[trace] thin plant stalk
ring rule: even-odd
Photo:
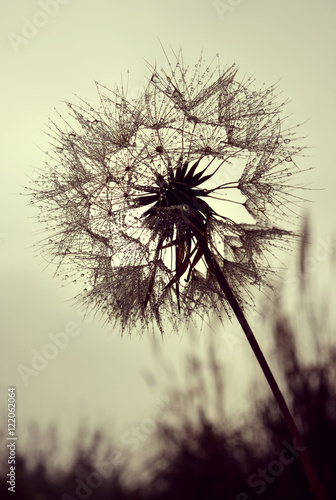
[[[79,126],[77,131],[65,120],[65,131],[53,122],[52,143],[58,144],[48,154],[49,160],[34,183],[32,204],[38,203],[39,217],[52,237],[42,240],[43,256],[61,267],[65,280],[70,279],[80,287],[76,299],[90,310],[94,309],[109,321],[131,331],[140,322],[145,328],[156,323],[163,335],[163,312],[174,327],[196,315],[200,317],[230,306],[237,318],[265,375],[298,450],[313,492],[318,500],[327,499],[286,403],[240,306],[244,300],[238,289],[233,293],[229,283],[234,279],[241,286],[265,283],[265,266],[260,267],[264,252],[281,239],[285,245],[294,233],[276,226],[280,215],[282,221],[294,211],[287,206],[302,200],[291,192],[298,185],[289,182],[288,177],[302,172],[294,160],[303,149],[298,143],[294,127],[286,128],[274,86],[256,91],[252,78],[240,83],[234,79],[238,69],[233,65],[222,71],[216,57],[207,68],[202,68],[202,55],[194,67],[185,66],[180,50],[173,65],[167,57],[169,73],[150,66],[151,76],[142,95],[130,102],[123,87],[112,92],[98,85],[101,106],[98,112],[84,102],[80,106],[68,105]],[[253,224],[235,221],[209,204],[215,199],[240,205],[255,220]],[[212,276],[200,274],[196,266],[203,256]],[[241,194],[238,200],[227,198],[225,189],[234,189]],[[245,166],[240,174],[234,170],[242,161]],[[227,257],[216,257],[225,245]],[[223,293],[212,285],[215,279]],[[201,186],[208,181],[210,189]],[[218,251],[212,248],[219,243]],[[187,277],[180,286],[187,270]]]
[[[280,389],[268,364],[253,332],[220,267],[215,258],[202,237],[198,234],[198,240],[204,253],[204,257],[209,269],[215,276],[242,328],[262,370],[281,412],[298,452],[312,491],[318,500],[328,500],[326,493],[319,479],[313,464],[301,437],[298,429],[284,398]]]

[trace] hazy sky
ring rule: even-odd
[[[19,194],[27,183],[27,176],[33,175],[33,169],[42,165],[46,146],[45,131],[49,116],[55,116],[54,108],[65,111],[61,101],[76,101],[75,94],[94,104],[98,103],[94,80],[111,87],[130,71],[130,89],[142,85],[147,74],[146,62],[163,61],[160,41],[169,50],[182,48],[187,62],[195,63],[202,49],[209,60],[219,53],[223,66],[236,62],[240,68],[239,76],[254,74],[260,85],[278,82],[284,97],[290,100],[286,109],[294,123],[307,121],[302,129],[311,148],[305,161],[306,167],[314,167],[314,186],[325,189],[308,194],[313,201],[310,206],[319,240],[327,243],[334,224],[336,170],[333,159],[335,103],[335,21],[336,5],[333,0],[166,0],[131,0],[123,1],[94,0],[15,0],[1,3],[1,58],[2,64],[1,123],[0,269],[1,329],[2,341],[0,375],[0,407],[6,404],[6,389],[9,384],[17,386],[20,426],[33,417],[43,426],[52,419],[68,430],[83,416],[98,425],[108,425],[113,421],[118,429],[125,429],[132,423],[151,416],[155,409],[157,395],[150,390],[142,375],[145,370],[156,370],[151,338],[122,338],[95,322],[81,324],[81,318],[71,305],[71,289],[58,287],[52,277],[52,269],[47,269],[32,247],[37,238],[33,213]],[[17,366],[32,367],[33,352],[41,352],[50,341],[50,335],[67,330],[76,333],[45,367],[26,377],[26,385]],[[239,342],[233,350],[222,332],[220,342],[224,361],[241,367],[246,345]],[[163,349],[174,364],[186,344],[185,339],[169,335]],[[236,369],[236,376],[246,381],[246,370]],[[74,331],[74,322],[80,330]]]

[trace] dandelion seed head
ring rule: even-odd
[[[216,57],[210,65],[204,65],[201,57],[195,66],[187,66],[180,51],[173,59],[167,58],[166,68],[149,67],[148,83],[136,99],[129,99],[123,86],[110,90],[97,84],[100,106],[97,110],[82,100],[79,105],[68,103],[71,118],[64,118],[63,127],[52,122],[50,128],[51,148],[47,153],[49,158],[37,177],[33,191],[34,203],[39,205],[49,232],[47,249],[50,261],[79,284],[85,278],[85,285],[77,296],[78,302],[103,315],[106,320],[129,330],[155,324],[162,330],[167,321],[175,328],[198,317],[230,315],[230,308],[222,291],[205,263],[202,245],[206,242],[242,306],[253,302],[252,287],[267,284],[267,275],[272,271],[265,256],[278,241],[287,242],[292,232],[282,228],[283,219],[290,216],[290,202],[297,201],[288,177],[300,172],[295,161],[302,151],[293,129],[286,129],[274,87],[256,90],[252,78],[242,82],[237,79],[238,68],[234,65],[221,70]]]

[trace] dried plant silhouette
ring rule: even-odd
[[[66,443],[66,451],[73,450],[72,460],[65,466],[57,430],[53,427],[45,434],[37,426],[29,427],[29,437],[25,443],[22,438],[16,461],[17,490],[14,497],[20,500],[34,500],[38,498],[72,500],[86,497],[95,500],[223,500],[253,499],[282,500],[314,499],[281,415],[275,411],[273,399],[264,392],[257,402],[255,397],[250,401],[251,409],[244,419],[226,413],[226,394],[230,391],[231,380],[224,376],[225,370],[215,343],[209,337],[209,351],[200,357],[199,351],[189,353],[183,365],[184,387],[177,386],[171,374],[172,362],[167,360],[167,385],[164,394],[172,411],[159,422],[153,432],[140,442],[138,448],[142,461],[136,472],[129,470],[130,447],[120,452],[120,440],[113,441],[100,430],[94,434],[83,426],[72,441]],[[317,469],[331,498],[336,498],[334,471],[336,460],[336,372],[335,324],[331,315],[333,304],[329,287],[324,280],[323,288],[329,290],[319,303],[316,297],[317,282],[309,272],[305,272],[304,281],[306,287],[298,288],[296,307],[301,309],[303,318],[290,315],[279,301],[275,306],[272,316],[274,320],[274,349],[286,392],[291,398],[295,417],[301,424],[306,445],[316,460]],[[7,498],[7,480],[4,473],[0,478],[0,497]],[[0,465],[4,471],[8,468],[6,448],[0,449]],[[308,357],[303,355],[305,342],[312,348]],[[0,426],[0,437],[6,438],[8,428]],[[334,283],[336,259],[329,274]],[[161,382],[156,385],[162,397]],[[306,323],[302,336],[302,318]],[[159,367],[163,366],[162,359],[158,359]],[[21,432],[26,424],[21,421]],[[144,450],[150,450],[147,459]]]
[[[97,84],[100,102],[98,111],[83,101],[79,106],[68,103],[73,120],[64,119],[62,126],[54,123],[51,128],[52,146],[47,164],[37,178],[32,201],[40,207],[40,217],[47,225],[49,236],[42,244],[43,255],[58,266],[57,273],[83,284],[76,298],[79,302],[104,316],[106,320],[127,330],[157,325],[163,334],[166,328],[179,328],[180,324],[215,315],[221,319],[234,313],[243,329],[273,392],[292,435],[300,446],[301,441],[298,431],[280,391],[243,312],[253,301],[252,286],[268,285],[272,269],[267,260],[267,252],[273,253],[276,246],[286,247],[295,234],[282,226],[283,219],[289,219],[298,200],[291,176],[301,172],[295,161],[302,150],[294,127],[286,129],[282,104],[278,103],[275,87],[256,89],[252,78],[241,82],[236,79],[237,69],[234,65],[222,71],[217,58],[208,66],[203,66],[202,55],[193,68],[184,64],[181,51],[172,62],[167,58],[167,70],[150,66],[148,84],[138,98],[129,99],[124,85],[111,91]],[[306,450],[300,454],[312,487],[318,498],[326,498]]]
[[[148,495],[161,500],[190,498],[195,499],[249,499],[266,498],[272,500],[314,499],[293,443],[289,441],[285,422],[275,410],[272,397],[264,395],[258,400],[251,401],[251,410],[243,422],[235,417],[230,419],[224,410],[227,382],[223,374],[223,367],[214,345],[210,343],[209,355],[202,360],[195,354],[189,355],[185,367],[186,388],[176,388],[168,371],[170,389],[166,392],[175,411],[173,417],[159,424],[156,438],[161,445],[159,449],[148,462],[147,467],[152,473],[146,489]],[[331,498],[336,496],[336,487],[333,477],[333,472],[336,461],[336,405],[334,325],[331,318],[333,303],[328,292],[318,303],[316,299],[316,278],[304,272],[305,289],[301,288],[294,300],[297,308],[301,308],[302,318],[290,315],[282,303],[280,290],[271,318],[274,340],[273,347],[286,392],[291,399],[294,415],[300,423],[307,448],[315,458],[318,472]],[[303,343],[310,347],[307,357],[303,355]],[[335,275],[335,258],[330,273],[332,282]],[[302,336],[302,322],[305,318],[305,330]],[[310,254],[305,243],[305,253]],[[280,462],[283,455],[287,458]]]

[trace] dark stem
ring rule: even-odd
[[[295,423],[277,383],[255,337],[246,319],[244,314],[231,289],[218,263],[209,248],[203,237],[199,234],[198,239],[203,251],[205,259],[210,271],[214,274],[220,286],[236,316],[245,334],[256,357],[277,402],[284,419],[294,441],[294,444],[299,454],[312,491],[318,500],[329,500],[318,477],[312,462]]]

